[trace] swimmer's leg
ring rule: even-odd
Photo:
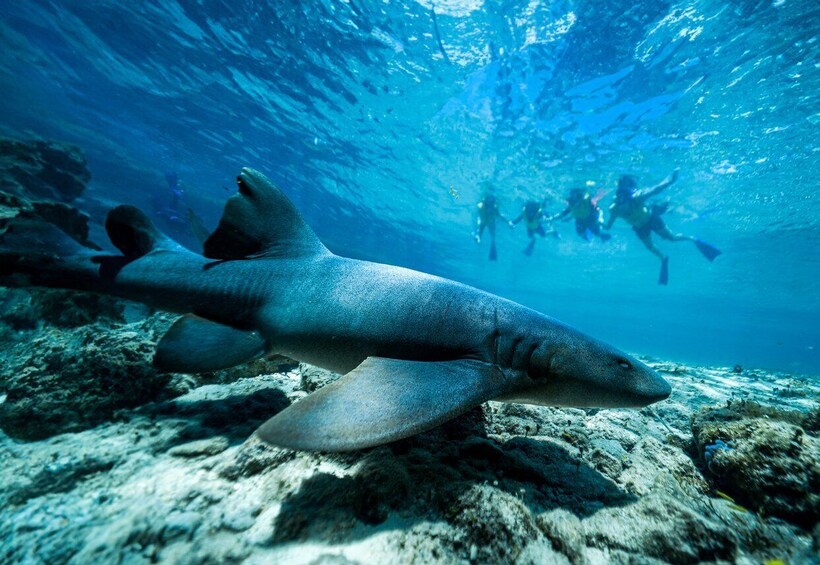
[[[663,261],[666,257],[654,244],[651,238],[651,232],[644,233],[639,233],[637,234],[639,238],[649,251],[656,255],[657,257]]]
[[[603,241],[608,241],[612,236],[608,233],[603,233],[601,229],[601,223],[597,222],[593,222],[588,228],[589,232],[598,237]]]
[[[495,237],[496,233],[495,226],[496,228],[495,221],[488,226],[491,239],[489,255],[489,261],[497,261],[497,254]]]
[[[657,226],[652,229],[661,237],[666,240],[671,241],[696,241],[696,238],[682,234],[673,234],[668,228],[665,224],[661,223]]]
[[[654,229],[658,235],[667,240],[672,241],[692,241],[698,249],[709,261],[712,261],[723,252],[715,247],[692,236],[688,236],[683,234],[673,234],[663,223],[660,226]]]
[[[586,225],[580,221],[576,221],[575,226],[577,234],[582,238],[587,241],[589,241],[589,231]]]
[[[654,244],[651,238],[651,229],[639,232],[635,231],[639,238],[650,251],[661,259],[661,267],[658,282],[661,285],[667,285],[668,281],[669,271],[668,273],[669,260],[668,256],[665,256]]]
[[[540,232],[537,228],[536,230],[528,229],[527,231],[529,242],[527,246],[524,250],[523,253],[528,256],[531,256],[534,250],[535,240],[535,234],[543,232],[543,228],[540,228]]]

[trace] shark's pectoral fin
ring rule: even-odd
[[[267,348],[265,340],[255,331],[244,331],[203,319],[194,315],[186,315],[177,320],[159,342],[153,362],[156,369],[167,372],[176,372],[193,373],[212,371],[231,367],[258,357],[265,353]]]
[[[346,451],[374,446],[404,438],[428,430],[461,414],[483,402],[506,392],[508,380],[498,367],[478,360],[463,360],[440,362],[422,362],[370,357],[352,371],[333,383],[295,403],[266,422],[256,432],[261,439],[276,446],[311,451]]]

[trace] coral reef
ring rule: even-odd
[[[70,205],[61,202],[30,200],[0,191],[0,236],[13,231],[18,231],[22,233],[33,233],[32,224],[45,222],[55,226],[82,245],[94,249],[100,248],[89,240],[89,216]]]
[[[724,407],[703,409],[693,417],[692,429],[699,453],[704,453],[704,462],[711,479],[717,487],[732,497],[741,505],[763,515],[780,517],[811,529],[820,519],[820,440],[817,436],[820,420],[820,410],[816,409],[809,413],[784,410],[774,406],[765,406],[753,401],[729,401]],[[708,449],[715,445],[724,447],[717,449]]]
[[[155,336],[143,330],[144,322],[114,328],[104,324],[94,324],[66,330],[50,328],[30,341],[18,345],[0,371],[0,386],[7,396],[0,406],[0,427],[10,436],[25,439],[41,439],[55,434],[82,430],[112,418],[117,409],[134,407],[156,399],[169,381],[169,376],[156,373],[151,365]]]
[[[44,325],[52,325],[62,328],[73,328],[85,325],[95,321],[103,321],[107,323],[121,323],[125,321],[125,306],[122,301],[113,298],[95,294],[49,289],[14,289],[0,288],[0,323],[12,331],[31,330]]]
[[[79,147],[44,141],[19,141],[0,139],[0,237],[13,232],[26,235],[18,240],[4,241],[5,246],[30,246],[32,238],[37,238],[39,245],[48,250],[61,244],[61,236],[43,230],[43,223],[55,226],[82,245],[94,249],[101,249],[89,239],[89,215],[68,203],[82,195],[91,176]]]
[[[0,139],[0,190],[20,197],[36,199],[70,202],[82,194],[91,177],[81,150],[76,146],[41,140],[22,141],[7,139]]]
[[[779,438],[765,454],[781,461],[772,470],[807,463],[814,447],[806,442],[816,429],[817,386],[788,375],[655,364],[675,384],[671,400],[642,411],[558,409],[491,402],[435,430],[385,446],[348,454],[316,454],[280,449],[263,444],[251,434],[264,420],[337,377],[333,374],[277,357],[229,371],[185,378],[184,385],[152,393],[91,428],[38,441],[22,441],[0,434],[0,446],[9,454],[1,470],[0,561],[17,562],[216,562],[371,563],[376,562],[656,563],[809,561],[818,551],[803,510],[777,518],[765,508],[804,508],[812,498],[760,489],[766,503],[745,508],[713,489],[725,487],[705,465],[702,448],[722,437],[736,446],[716,453],[710,465],[716,472],[752,443],[761,458],[764,437]],[[119,363],[134,363],[110,395],[160,377],[136,373],[148,357],[148,346],[168,320],[82,327],[67,347],[118,350]],[[6,353],[15,366],[38,365],[29,348]],[[755,404],[732,399],[755,383]],[[102,393],[93,383],[103,365],[87,365],[90,390]],[[741,480],[770,479],[772,471],[759,468]],[[54,380],[37,392],[63,395]],[[803,430],[800,450],[791,445],[797,429]],[[53,326],[43,326],[39,339],[47,341]]]

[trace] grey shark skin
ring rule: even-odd
[[[111,211],[105,227],[123,256],[101,256],[77,249],[61,257],[0,249],[6,266],[0,269],[0,283],[82,289],[138,300],[160,309],[185,314],[159,343],[154,364],[163,371],[194,372],[224,368],[274,351],[345,375],[276,415],[256,430],[260,438],[274,445],[303,450],[344,451],[373,446],[407,437],[434,427],[488,400],[580,407],[641,407],[668,397],[671,386],[641,362],[554,319],[510,301],[456,282],[403,268],[339,257],[325,248],[284,194],[259,172],[245,168],[237,178],[238,192],[228,200],[220,225],[204,244],[204,257],[188,251],[161,235],[138,209],[123,205]]]

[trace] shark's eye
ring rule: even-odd
[[[616,360],[619,366],[623,369],[628,370],[632,369],[632,365],[627,360],[622,358],[619,358]]]

